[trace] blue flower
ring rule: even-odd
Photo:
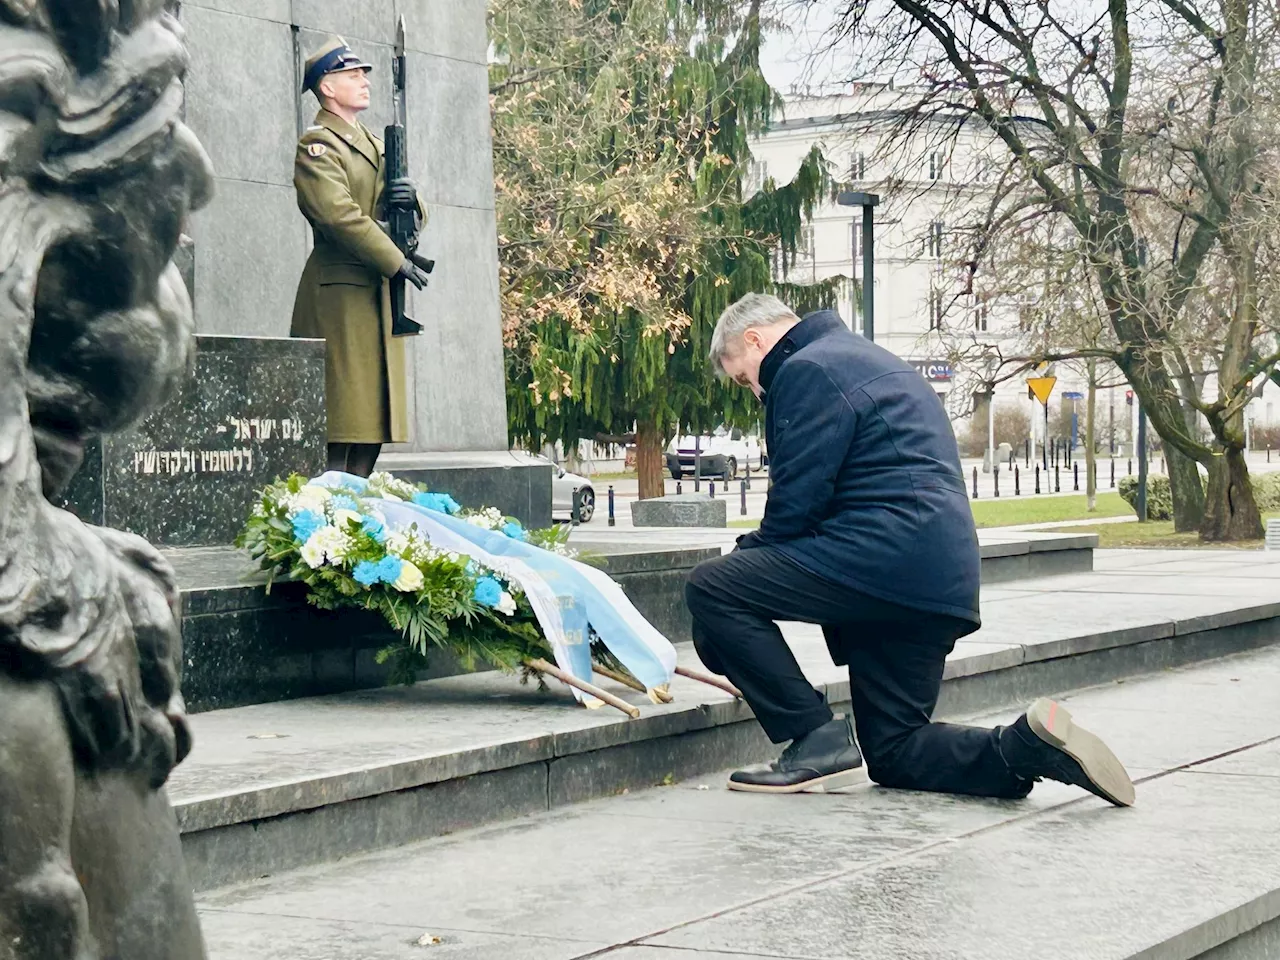
[[[326,517],[310,510],[302,510],[294,518],[292,523],[295,540],[300,543],[306,543],[317,530],[327,525]]]
[[[396,557],[387,555],[375,565],[378,579],[387,584],[393,584],[400,578],[403,568],[403,561]]]
[[[337,494],[331,498],[330,503],[334,509],[344,509],[359,512],[360,508],[356,500],[350,496],[345,494]]]
[[[355,567],[353,573],[354,579],[366,587],[370,587],[381,579],[379,565],[369,561],[361,561]]]
[[[455,515],[461,511],[461,506],[450,496],[446,494],[427,492],[420,492],[413,495],[412,502],[417,505],[438,512]]]
[[[474,591],[474,601],[480,604],[492,608],[497,606],[501,601],[503,590],[499,581],[491,577],[483,577],[477,581]]]
[[[502,532],[509,538],[520,541],[527,541],[527,533],[521,525],[515,521],[510,521],[502,527]]]
[[[387,536],[387,532],[384,524],[376,518],[371,516],[365,516],[362,526],[363,531],[380,544],[385,543]]]

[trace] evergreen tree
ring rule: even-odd
[[[821,152],[811,152],[790,184],[767,182],[749,197],[750,136],[764,130],[780,102],[760,71],[761,0],[491,0],[491,22],[496,54],[491,77],[509,423],[512,439],[535,447],[560,440],[572,448],[581,438],[635,439],[642,498],[662,494],[663,449],[675,430],[707,431],[722,423],[750,426],[759,417],[759,405],[746,391],[713,378],[706,358],[714,325],[724,307],[750,291],[775,291],[799,308],[831,304],[842,277],[808,289],[772,283],[770,265],[773,250],[793,263],[800,231],[830,184]]]

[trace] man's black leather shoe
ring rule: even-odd
[[[851,723],[848,718],[836,718],[790,744],[776,762],[737,771],[731,775],[728,788],[737,791],[768,793],[826,792],[851,786],[865,778],[859,773],[863,760],[854,740]]]
[[[1074,724],[1071,715],[1056,702],[1043,698],[1038,700],[1013,725],[1002,730],[999,737],[999,750],[1014,775],[1029,781],[1048,779],[1081,787],[1117,806],[1132,806],[1135,801],[1135,791],[1130,778],[1118,758],[1097,736]]]

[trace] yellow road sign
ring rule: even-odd
[[[1026,382],[1028,386],[1042,404],[1047,406],[1051,394],[1058,378],[1051,376],[1028,378]]]

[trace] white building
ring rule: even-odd
[[[791,96],[767,133],[753,141],[753,189],[769,178],[779,183],[789,182],[813,147],[820,146],[835,176],[854,190],[878,194],[882,200],[875,217],[874,340],[920,369],[946,404],[962,436],[974,409],[973,392],[985,379],[983,370],[951,369],[948,360],[959,342],[1005,344],[1007,354],[1016,353],[1009,335],[1018,331],[1018,305],[985,299],[948,260],[963,242],[953,232],[975,205],[990,197],[989,187],[1002,163],[1002,153],[987,130],[968,123],[957,135],[942,118],[887,148],[891,126],[900,120],[912,93],[883,86],[854,84],[841,96]],[[861,209],[823,202],[805,233],[801,252],[786,278],[801,283],[839,276],[862,277]],[[1105,375],[1115,386],[1098,391],[1098,438],[1105,445],[1113,434],[1117,450],[1129,441],[1134,411],[1119,373]],[[1058,435],[1063,401],[1078,408],[1078,434],[1083,443],[1086,382],[1082,371],[1057,365],[1058,382],[1051,402],[1052,434]],[[1027,398],[1027,386],[1020,380],[996,387],[996,407],[1019,404],[1043,426],[1043,408]],[[841,299],[840,312],[846,323],[861,329],[851,287]]]

